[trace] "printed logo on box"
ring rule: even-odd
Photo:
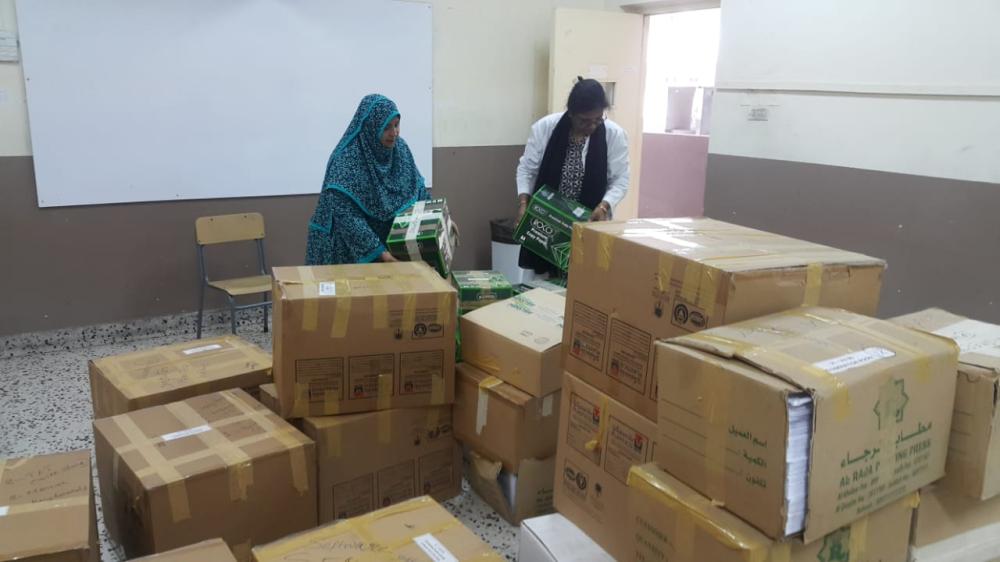
[[[581,470],[568,459],[565,462],[563,473],[563,485],[566,490],[574,496],[581,500],[586,500],[588,494],[589,480],[587,473]]]
[[[823,541],[823,545],[817,557],[818,562],[850,562],[849,550],[850,538],[850,528],[846,527],[825,536]]]
[[[892,424],[902,424],[905,412],[905,408],[908,402],[908,396],[905,391],[905,381],[897,379],[889,379],[879,390],[879,398],[872,410],[878,419],[878,426],[879,430]]]
[[[709,320],[704,310],[689,303],[678,296],[675,297],[671,315],[671,321],[673,325],[689,332],[694,332],[702,330],[706,328]]]

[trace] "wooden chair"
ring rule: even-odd
[[[197,338],[201,338],[206,287],[223,292],[226,296],[230,310],[231,332],[236,335],[236,314],[238,310],[263,307],[263,330],[268,331],[268,309],[272,303],[268,298],[272,287],[271,278],[267,273],[263,242],[265,234],[263,216],[259,213],[238,214],[201,217],[196,220],[196,233],[200,281]],[[220,280],[209,280],[205,263],[205,247],[211,245],[249,241],[256,242],[260,275]],[[262,302],[240,305],[236,305],[235,297],[262,294]]]

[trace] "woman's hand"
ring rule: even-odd
[[[527,194],[521,194],[519,197],[519,204],[517,218],[517,224],[519,224],[523,218],[527,210],[528,205],[530,198]]]
[[[387,251],[385,251],[380,255],[379,260],[382,262],[387,262],[385,263],[394,262],[399,262],[392,254]]]
[[[590,218],[591,221],[604,221],[609,219],[610,213],[610,208],[609,204],[605,201],[601,201],[598,205],[593,211]]]

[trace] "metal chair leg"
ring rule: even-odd
[[[199,306],[197,318],[197,330],[196,328],[197,338],[195,339],[201,339],[202,333],[203,316],[204,306],[205,285],[201,282],[199,290]]]
[[[266,333],[269,331],[268,323],[268,319],[269,305],[262,306],[263,312],[263,332]],[[262,302],[268,302],[270,293],[264,293],[262,298]]]
[[[236,335],[236,311],[234,298],[230,295],[227,295],[227,297],[230,309],[231,331],[233,335]]]

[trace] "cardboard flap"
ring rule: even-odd
[[[461,321],[475,323],[495,333],[537,352],[541,353],[562,344],[563,326],[563,317],[565,309],[565,297],[543,289],[534,289],[514,297],[479,308],[464,315]]]
[[[907,329],[891,323],[836,309],[804,307],[671,339],[670,343],[690,347],[728,359],[738,360],[805,390],[828,396],[873,370],[882,369],[890,362],[897,364],[912,363],[923,364],[935,358],[947,358],[956,351],[947,339]]]
[[[396,262],[392,263],[350,264],[324,266],[273,267],[274,281],[278,288],[282,299],[289,300],[309,299],[321,297],[351,296],[358,297],[407,293],[426,293],[455,292],[454,288],[433,269],[423,262]]]
[[[467,363],[460,363],[456,365],[456,372],[459,377],[466,378],[477,386],[484,387],[484,391],[492,395],[509,402],[519,407],[521,407],[531,401],[534,397],[527,393],[508,383],[502,381],[498,384],[482,385],[485,381],[497,380],[495,378],[484,371]]]
[[[1000,375],[1000,326],[966,318],[937,308],[932,308],[893,318],[891,322],[914,329],[951,339],[956,342],[961,350],[959,358],[960,363],[977,367]]]

